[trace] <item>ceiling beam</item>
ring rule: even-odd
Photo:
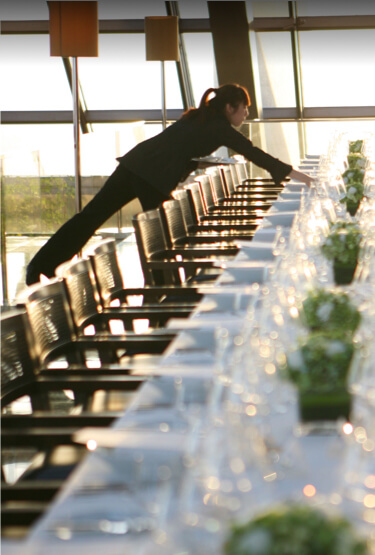
[[[14,34],[49,34],[49,20],[21,21],[16,21],[1,21],[1,34],[5,35]],[[99,20],[99,34],[114,33],[144,33],[144,19],[138,19],[128,20],[121,19],[117,20]],[[210,32],[210,24],[209,19],[179,19],[179,26],[180,32],[189,32],[193,33],[200,32]]]
[[[257,32],[278,32],[296,30],[300,31],[321,30],[341,30],[368,29],[375,28],[375,15],[361,16],[311,16],[292,18],[294,17],[256,17],[249,23],[249,28]]]

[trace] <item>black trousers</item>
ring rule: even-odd
[[[161,192],[125,168],[119,165],[100,190],[88,204],[84,207],[82,211],[75,215],[62,226],[37,253],[31,261],[27,268],[26,283],[30,285],[38,281],[40,273],[53,278],[55,269],[58,265],[70,259],[81,250],[85,244],[102,224],[125,205],[136,198],[140,201],[143,210],[155,209],[159,204],[168,199],[168,195]]]

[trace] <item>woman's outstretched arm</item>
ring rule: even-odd
[[[292,179],[295,179],[301,181],[306,184],[309,185],[314,181],[314,178],[304,173],[294,169],[292,169],[288,176]]]

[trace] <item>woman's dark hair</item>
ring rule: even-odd
[[[248,106],[251,104],[249,94],[245,88],[237,84],[228,84],[215,88],[210,88],[206,90],[202,97],[198,109],[191,109],[183,115],[183,116],[208,118],[218,114],[224,114],[227,103],[234,108],[236,108],[242,103]]]

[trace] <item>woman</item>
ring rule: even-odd
[[[190,109],[181,118],[158,135],[141,143],[119,159],[119,165],[98,193],[86,206],[82,211],[74,216],[60,228],[38,252],[27,267],[26,284],[30,285],[38,281],[41,273],[51,278],[57,266],[77,254],[98,228],[110,217],[133,199],[138,198],[144,210],[153,209],[169,197],[170,192],[198,166],[191,159],[209,155],[221,146],[225,146],[240,154],[258,166],[269,171],[275,183],[279,183],[288,175],[309,184],[313,178],[293,169],[291,165],[286,164],[257,148],[235,128],[240,126],[247,117],[250,100],[246,89],[236,84],[230,84],[209,89],[205,92],[197,109]]]

